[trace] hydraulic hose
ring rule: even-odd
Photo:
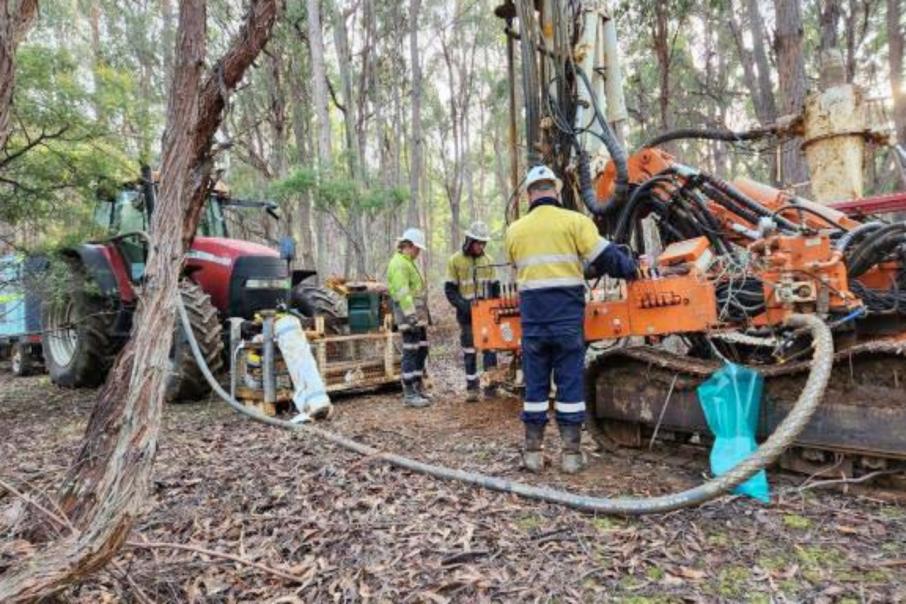
[[[299,425],[264,415],[239,403],[224,390],[211,373],[195,338],[184,305],[177,296],[177,310],[193,354],[203,374],[216,393],[236,411],[264,424],[291,430],[309,433],[362,455],[376,458],[396,466],[442,479],[456,481],[497,491],[515,494],[525,498],[553,503],[589,512],[626,515],[637,515],[666,512],[699,504],[714,498],[742,483],[755,473],[770,464],[791,444],[806,425],[822,399],[831,371],[833,360],[833,345],[830,329],[815,315],[791,315],[786,326],[810,330],[813,340],[814,354],[810,373],[805,386],[793,408],[771,436],[753,453],[728,472],[697,487],[678,493],[655,497],[637,498],[628,497],[606,498],[587,496],[553,488],[531,485],[469,471],[428,464],[399,455],[385,452],[327,430],[310,425]]]
[[[594,89],[585,72],[579,67],[575,65],[575,73],[579,75],[588,91],[594,113],[600,127],[600,138],[610,154],[616,169],[614,196],[613,202],[619,206],[627,197],[629,188],[628,161],[626,152],[607,122],[599,108]]]
[[[872,221],[860,225],[847,232],[836,241],[835,248],[845,253],[849,245],[857,239],[869,233],[885,226],[885,223],[878,221]]]
[[[589,160],[588,154],[584,150],[578,149],[578,157],[577,166],[579,181],[579,190],[581,199],[588,210],[593,216],[598,216],[604,213],[604,209],[597,203],[590,171]]]
[[[641,148],[648,148],[653,147],[676,140],[690,139],[713,140],[731,142],[739,142],[758,139],[772,135],[778,130],[774,127],[758,128],[746,131],[736,132],[728,130],[710,129],[679,129],[666,132],[651,139],[643,144]]]

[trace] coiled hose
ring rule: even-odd
[[[751,455],[728,472],[697,487],[678,493],[655,497],[639,498],[604,498],[587,496],[547,487],[535,486],[483,474],[424,463],[400,455],[383,452],[375,448],[312,425],[300,425],[266,416],[239,403],[224,390],[211,373],[195,338],[182,300],[177,297],[178,313],[193,354],[203,374],[216,393],[238,412],[264,424],[295,431],[306,432],[365,456],[373,457],[405,469],[447,480],[452,480],[497,491],[515,494],[525,498],[558,504],[584,511],[608,514],[637,515],[665,512],[699,504],[714,498],[740,484],[775,460],[793,441],[806,425],[822,399],[831,371],[833,359],[833,344],[830,330],[818,317],[806,315],[792,315],[786,323],[791,327],[808,329],[811,333],[815,350],[808,380],[794,407],[769,438]]]

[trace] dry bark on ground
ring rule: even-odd
[[[893,601],[906,596],[906,508],[865,497],[818,491],[795,492],[792,478],[771,475],[777,498],[769,507],[730,496],[694,510],[638,519],[598,517],[410,474],[316,441],[250,423],[213,402],[168,407],[146,515],[129,536],[129,543],[167,542],[227,553],[276,572],[221,557],[178,549],[133,547],[124,550],[107,572],[63,593],[70,602],[95,602],[107,597],[129,601],[394,601],[597,601],[613,599],[640,601],[842,601]],[[708,462],[704,452],[675,461],[673,449],[656,448],[649,456],[626,450],[598,457],[582,478],[566,478],[553,471],[529,479],[516,469],[520,431],[514,399],[464,404],[452,336],[433,357],[439,402],[428,411],[404,410],[393,391],[339,400],[333,428],[377,446],[436,462],[599,493],[658,493],[699,482]],[[16,379],[0,371],[0,479],[46,503],[41,491],[56,483],[72,455],[90,408],[93,393],[56,390],[43,377]],[[6,539],[0,546],[0,573],[11,559],[28,551],[30,543]],[[0,489],[0,536],[13,532],[4,523],[19,500]],[[552,457],[557,452],[554,430],[547,434]]]

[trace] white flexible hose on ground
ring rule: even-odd
[[[181,299],[177,298],[178,311],[195,359],[214,391],[236,411],[264,424],[295,431],[307,432],[360,454],[376,458],[397,466],[446,480],[453,480],[502,492],[512,493],[529,499],[546,501],[585,511],[608,514],[635,515],[666,512],[703,503],[741,484],[757,472],[774,462],[783,450],[787,448],[804,428],[821,401],[831,372],[833,361],[833,343],[830,330],[818,317],[810,315],[792,315],[785,324],[790,327],[808,329],[812,335],[814,352],[811,369],[806,384],[792,409],[768,439],[753,453],[728,472],[701,485],[678,493],[654,497],[636,498],[632,497],[604,498],[581,495],[562,490],[536,486],[478,473],[429,464],[399,455],[383,452],[375,448],[312,425],[300,425],[266,416],[238,402],[223,389],[211,373],[197,344]]]

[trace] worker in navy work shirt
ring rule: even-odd
[[[637,265],[628,248],[611,243],[601,236],[593,221],[584,214],[562,208],[560,201],[560,181],[549,167],[541,165],[530,169],[525,180],[530,206],[528,213],[509,227],[506,234],[505,248],[509,261],[516,267],[522,330],[522,345],[525,392],[521,418],[525,425],[524,464],[529,471],[539,472],[543,469],[542,441],[548,416],[551,375],[556,385],[555,413],[560,432],[562,448],[561,467],[564,472],[575,473],[582,469],[583,461],[580,449],[581,429],[585,418],[584,381],[585,344],[584,335],[585,284],[584,275],[588,272],[626,279],[636,278]]]

